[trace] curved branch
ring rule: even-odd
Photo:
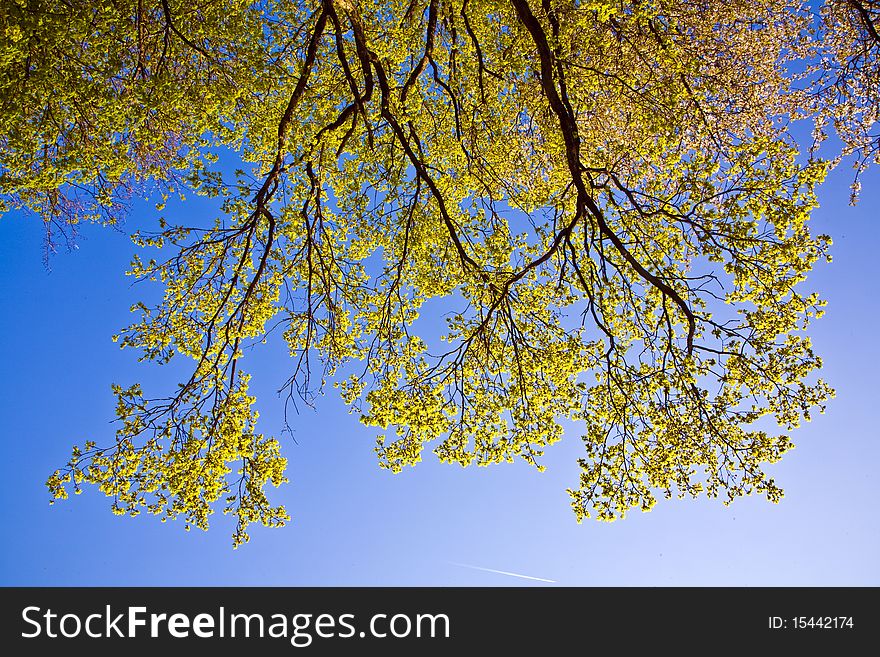
[[[540,78],[543,90],[553,111],[558,117],[566,148],[566,160],[578,193],[578,204],[586,207],[595,218],[602,233],[611,241],[615,248],[642,278],[659,290],[679,307],[685,316],[688,324],[687,345],[688,354],[692,353],[696,322],[692,311],[682,297],[663,279],[651,273],[636,259],[606,222],[604,215],[588,191],[581,175],[580,148],[580,141],[576,122],[565,92],[561,68],[559,72],[562,96],[553,81],[553,57],[545,32],[529,7],[527,0],[511,0],[521,21],[532,37],[537,47],[540,61]],[[554,251],[562,242],[562,237],[558,236],[552,247]]]
[[[202,47],[196,44],[186,37],[176,26],[173,21],[169,5],[167,0],[161,0],[161,2],[166,23],[171,31],[179,37],[186,45],[195,50],[210,60],[214,60],[214,57]]]
[[[869,11],[865,7],[861,0],[848,0],[848,2],[856,11],[861,17],[865,27],[869,34],[877,45],[880,45],[880,35],[874,25]]]

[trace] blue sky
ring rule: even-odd
[[[847,206],[851,169],[833,171],[821,192],[812,229],[832,235],[834,264],[820,264],[806,284],[829,300],[826,316],[810,332],[826,363],[822,375],[838,390],[826,413],[792,434],[797,448],[770,470],[787,494],[778,506],[757,497],[738,500],[729,508],[714,500],[660,501],[650,514],[635,513],[616,523],[575,523],[564,488],[576,483],[581,445],[576,427],[571,427],[562,443],[548,449],[545,474],[521,464],[476,469],[442,465],[431,458],[397,476],[378,468],[373,451],[376,430],[359,425],[331,389],[316,407],[292,418],[296,441],[284,438],[290,483],[273,492],[273,500],[284,501],[294,521],[280,531],[253,527],[251,543],[233,552],[230,520],[215,515],[210,532],[184,532],[182,523],[112,516],[107,499],[93,489],[51,507],[44,480],[68,458],[71,444],[111,438],[114,401],[109,384],[143,381],[147,390],[169,390],[177,380],[174,370],[138,364],[135,352],[120,350],[109,337],[133,319],[127,308],[146,293],[123,275],[134,248],[124,233],[92,226],[82,228],[78,250],[54,255],[49,272],[42,263],[42,227],[36,218],[15,213],[0,219],[0,361],[3,365],[0,394],[4,454],[0,514],[5,538],[0,549],[0,585],[547,585],[490,570],[527,575],[573,586],[684,585],[880,585],[880,513],[877,506],[880,447],[877,413],[880,317],[875,270],[880,232],[880,170],[864,176],[862,198],[855,208]],[[290,364],[282,351],[269,348],[248,357],[264,433],[279,433],[284,403],[275,394]],[[197,204],[187,203],[176,212],[199,212]],[[140,226],[136,214],[125,227]]]

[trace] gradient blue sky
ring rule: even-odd
[[[866,174],[859,206],[847,206],[851,169],[834,171],[822,190],[812,228],[832,235],[834,264],[820,264],[806,285],[830,300],[826,316],[812,327],[813,342],[826,361],[822,375],[838,390],[826,413],[793,434],[797,448],[771,470],[787,494],[778,506],[757,497],[741,499],[728,508],[714,500],[661,501],[650,514],[635,513],[617,523],[575,523],[564,488],[576,483],[581,445],[576,426],[548,452],[543,475],[522,464],[484,469],[443,466],[432,458],[397,476],[378,469],[373,451],[375,430],[361,426],[331,390],[318,406],[293,418],[296,441],[284,439],[290,482],[272,495],[285,503],[294,521],[280,531],[254,527],[250,544],[232,551],[230,520],[216,514],[210,532],[183,532],[182,523],[112,516],[107,499],[93,489],[51,507],[44,480],[68,458],[70,445],[92,438],[104,443],[113,436],[111,382],[145,381],[145,390],[170,390],[176,382],[175,371],[138,364],[135,351],[121,351],[109,337],[133,318],[127,308],[146,293],[123,275],[134,248],[124,233],[84,226],[77,251],[54,255],[49,272],[42,263],[42,227],[34,217],[14,213],[0,220],[0,364],[0,412],[2,435],[0,585],[546,585],[461,564],[554,580],[561,585],[875,585],[880,585],[880,516],[878,500],[880,354],[877,274],[880,196],[880,170]],[[277,433],[282,425],[282,402],[275,393],[290,365],[281,350],[267,349],[248,357],[264,433]],[[201,213],[195,202],[165,212]],[[144,226],[136,211],[125,228]]]

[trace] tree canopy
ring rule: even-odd
[[[205,529],[215,507],[237,516],[234,545],[246,541],[249,522],[282,526],[289,514],[267,498],[266,487],[286,481],[282,443],[257,431],[245,353],[272,334],[283,336],[291,355],[287,396],[309,401],[331,381],[363,423],[383,430],[375,448],[381,466],[395,472],[419,462],[426,447],[448,463],[488,465],[521,459],[539,468],[545,449],[562,438],[564,420],[584,426],[580,477],[568,490],[576,517],[609,520],[654,506],[657,496],[720,496],[726,501],[755,491],[776,502],[783,492],[764,470],[793,446],[787,434],[765,430],[767,416],[788,433],[833,393],[815,373],[822,365],[804,331],[825,303],[802,285],[816,260],[829,259],[829,238],[807,228],[817,188],[830,168],[853,154],[858,173],[878,155],[880,5],[874,0],[829,0],[821,6],[778,0],[295,0],[136,0],[11,0],[0,7],[0,190],[3,210],[30,209],[43,219],[50,251],[84,221],[119,223],[137,196],[191,191],[221,200],[223,211],[211,227],[163,217],[158,231],[136,233],[131,276],[163,285],[162,302],[135,306],[139,318],[116,337],[148,361],[191,360],[191,375],[163,396],[116,384],[118,431],[86,442],[46,482],[55,498],[96,483],[119,514],[153,513]],[[430,303],[446,312],[442,331],[418,320]],[[229,152],[246,164],[232,176],[221,164]],[[829,132],[842,147],[826,155]]]

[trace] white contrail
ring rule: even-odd
[[[447,562],[451,565],[487,572],[525,579],[551,583],[556,583],[556,580],[549,579],[531,576],[505,571],[488,568],[466,564],[451,562]]]

